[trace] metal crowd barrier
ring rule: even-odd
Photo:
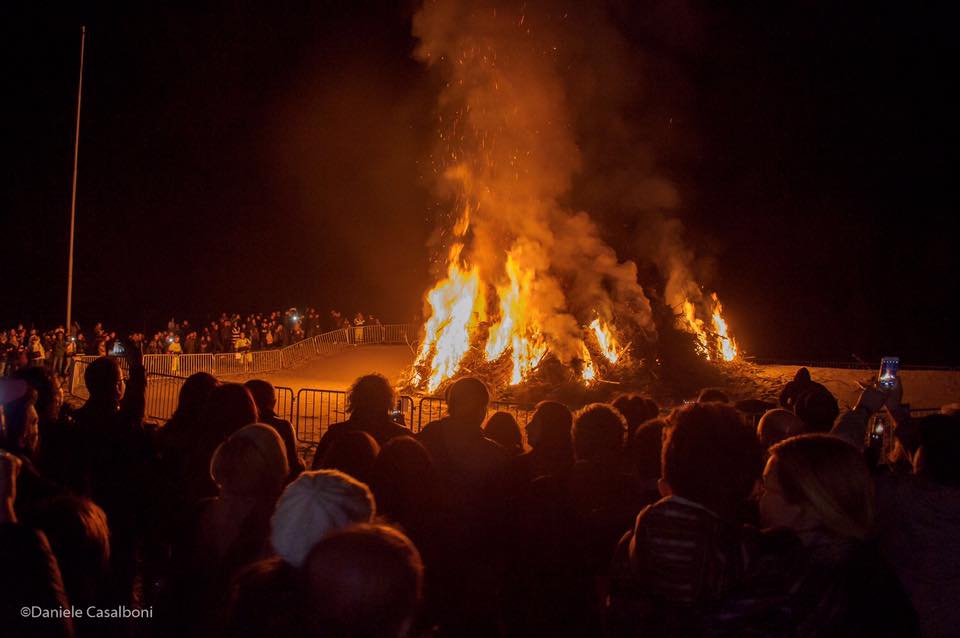
[[[316,445],[328,427],[334,423],[346,420],[347,392],[343,391],[312,389],[300,389],[296,396],[295,425],[298,440],[303,443]]]
[[[276,390],[277,402],[275,408],[275,412],[278,417],[285,419],[295,424],[295,398],[293,388],[282,386],[276,386]]]

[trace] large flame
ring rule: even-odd
[[[452,234],[438,234],[450,247],[444,273],[426,296],[429,313],[410,382],[431,392],[460,371],[465,361],[505,371],[503,383],[517,384],[530,376],[547,354],[579,371],[582,381],[594,381],[629,358],[623,337],[653,339],[656,332],[651,305],[637,279],[637,268],[631,261],[621,261],[587,213],[569,207],[575,175],[585,167],[575,134],[577,95],[568,94],[569,66],[578,49],[560,46],[574,21],[555,13],[550,4],[501,7],[478,0],[439,0],[424,3],[414,18],[415,57],[442,73],[437,147],[431,159],[442,199],[455,201],[456,220],[446,218]],[[690,309],[687,329],[697,334],[706,356],[735,354],[735,346],[716,302],[706,315],[702,298]],[[671,276],[681,291],[692,278]],[[670,289],[666,296],[673,305],[684,297]]]
[[[431,309],[431,315],[425,327],[425,336],[420,345],[414,365],[414,373],[411,380],[414,385],[421,385],[423,381],[418,371],[423,364],[429,362],[430,373],[427,379],[427,388],[431,393],[446,379],[454,375],[458,370],[462,359],[469,348],[472,335],[484,311],[483,291],[481,290],[478,269],[462,267],[458,261],[464,244],[457,243],[451,248],[447,276],[428,292],[427,299]]]
[[[696,345],[700,354],[709,360],[733,361],[738,356],[738,349],[735,341],[729,329],[727,321],[722,317],[722,306],[716,293],[712,293],[704,302],[707,307],[706,312],[711,324],[711,328],[707,327],[706,321],[698,316],[697,304],[689,299],[683,301],[680,321],[684,329],[696,336]]]
[[[507,256],[506,269],[509,283],[497,287],[497,295],[500,302],[499,319],[496,325],[491,328],[485,351],[487,361],[495,361],[509,348],[512,360],[511,384],[518,384],[537,365],[545,354],[547,349],[539,323],[534,319],[534,310],[528,303],[534,278],[534,271],[522,269],[512,253]]]

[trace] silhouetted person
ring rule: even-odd
[[[393,390],[386,378],[378,374],[370,374],[358,378],[350,388],[347,398],[347,411],[350,415],[348,420],[330,426],[319,442],[311,467],[317,469],[328,448],[336,437],[345,432],[358,431],[365,432],[374,438],[378,445],[383,445],[393,437],[409,435],[410,431],[392,420],[390,414],[394,404],[394,395]]]
[[[319,638],[403,638],[409,636],[421,601],[423,584],[423,567],[419,553],[411,541],[399,531],[383,525],[358,525],[332,534],[314,547],[305,566],[305,607],[307,618],[307,635]]]
[[[798,416],[789,410],[778,408],[766,412],[761,418],[757,426],[757,434],[758,438],[765,449],[769,448],[787,438],[804,433],[806,426]]]
[[[498,443],[511,455],[520,455],[523,451],[522,433],[515,417],[507,411],[497,411],[489,417],[483,427],[484,436]]]
[[[527,439],[531,449],[520,456],[515,464],[518,468],[523,482],[529,482],[540,476],[564,476],[573,466],[574,458],[572,434],[573,416],[569,409],[563,404],[553,401],[543,401],[537,405],[531,418],[526,427]]]
[[[342,432],[333,439],[316,469],[332,469],[341,471],[366,484],[370,484],[373,468],[380,450],[379,446],[372,436],[362,431]]]
[[[730,401],[729,397],[726,392],[718,388],[705,388],[698,394],[697,403],[710,403],[714,402],[721,403],[729,403]]]
[[[637,395],[622,395],[613,401],[612,405],[623,415],[626,421],[628,429],[631,432],[640,425],[648,420],[656,418],[659,414],[659,407],[656,402],[649,398]]]
[[[638,505],[642,507],[654,502],[660,498],[658,483],[661,476],[661,465],[663,430],[668,427],[668,422],[664,419],[653,419],[645,422],[629,433],[625,449],[628,465],[628,470],[634,473],[637,479],[638,495]]]
[[[255,379],[248,381],[244,384],[250,392],[257,407],[259,415],[259,422],[273,427],[280,436],[284,443],[290,473],[289,480],[296,478],[305,468],[304,464],[300,457],[295,429],[290,422],[277,416],[275,410],[277,400],[275,387],[269,381]]]
[[[145,407],[146,377],[139,351],[133,348],[127,348],[129,378],[125,383],[117,359],[110,357],[100,357],[87,366],[83,376],[90,396],[86,403],[74,413],[74,417],[82,469],[82,491],[106,512],[111,534],[111,549],[112,599],[120,604],[129,604],[135,574],[137,545],[139,533],[138,524],[144,506],[143,495],[151,452],[143,427]]]

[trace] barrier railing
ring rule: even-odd
[[[311,444],[317,444],[325,431],[332,424],[346,419],[347,392],[342,391],[311,389],[300,389],[296,396],[295,425],[298,440],[302,443]]]
[[[292,423],[295,423],[295,398],[293,388],[282,386],[276,386],[276,390],[277,402],[275,408],[275,413],[281,418],[288,420]]]

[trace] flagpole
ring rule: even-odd
[[[80,68],[77,100],[74,157],[72,180],[69,244],[68,273],[68,282],[66,313],[66,336],[71,336],[72,320],[72,298],[73,276],[74,248],[76,200],[80,122],[85,40],[86,28],[82,25],[81,31]]]

